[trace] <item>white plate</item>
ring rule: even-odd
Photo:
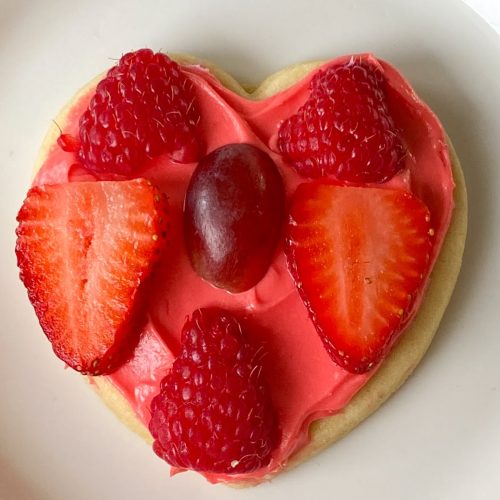
[[[0,499],[13,500],[216,498],[239,498],[438,499],[500,499],[500,325],[500,168],[499,163],[500,37],[459,0],[407,2],[385,0],[371,1],[193,1],[90,2],[0,0],[0,168],[2,173],[0,325]],[[470,228],[462,275],[435,342],[410,381],[379,411],[344,440],[296,470],[256,489],[238,491],[208,484],[192,473],[169,478],[167,468],[140,440],[123,428],[74,373],[61,369],[39,327],[17,276],[14,254],[15,215],[23,199],[38,146],[53,116],[78,87],[109,65],[125,51],[143,46],[189,52],[212,59],[241,79],[255,81],[287,64],[350,52],[372,51],[396,64],[440,116],[459,153],[467,179],[470,201]]]

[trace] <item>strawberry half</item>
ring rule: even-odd
[[[51,342],[56,355],[77,371],[93,375],[108,373],[114,370],[129,352],[134,340],[133,332],[141,295],[141,286],[150,273],[161,248],[165,233],[165,198],[145,178],[121,182],[87,182],[40,186],[31,188],[17,218],[18,222],[16,251],[20,275],[44,331]]]
[[[396,335],[408,320],[416,295],[421,286],[429,268],[429,257],[432,233],[429,211],[423,203],[410,193],[388,189],[338,186],[323,181],[300,185],[293,197],[287,229],[287,256],[290,269],[300,293],[326,349],[335,362],[350,372],[361,373],[368,371],[384,357]]]

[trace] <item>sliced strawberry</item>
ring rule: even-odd
[[[287,259],[299,291],[330,356],[341,366],[353,373],[366,372],[381,360],[391,346],[392,341],[408,319],[416,295],[428,270],[431,235],[429,211],[421,201],[407,192],[376,188],[345,187],[329,184],[324,181],[300,185],[293,197],[287,229]]]
[[[133,343],[133,331],[141,295],[141,285],[149,275],[160,251],[166,230],[165,215],[166,202],[157,189],[144,179],[120,182],[87,182],[40,186],[31,189],[18,215],[16,251],[20,273],[43,330],[51,342],[56,355],[77,371],[94,375],[108,373],[117,367],[127,353],[127,347]]]

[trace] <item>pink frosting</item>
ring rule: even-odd
[[[248,474],[240,475],[204,474],[210,482],[258,481],[271,476],[285,466],[290,456],[309,442],[308,428],[312,421],[341,411],[372,374],[354,375],[338,367],[326,353],[288,271],[283,249],[279,248],[266,275],[255,287],[244,293],[233,295],[215,288],[198,277],[191,268],[184,247],[182,225],[182,210],[185,191],[196,164],[178,165],[162,155],[145,166],[141,174],[151,179],[168,195],[173,219],[169,246],[153,276],[147,310],[148,320],[132,359],[107,378],[126,398],[141,421],[147,426],[150,416],[149,407],[152,397],[158,392],[161,379],[168,371],[178,350],[181,329],[186,317],[199,307],[217,306],[236,311],[243,320],[251,340],[263,344],[266,350],[265,369],[280,420],[282,439],[268,466]],[[434,114],[415,94],[408,83],[392,66],[369,55],[361,56],[381,68],[388,81],[388,96],[391,112],[409,150],[404,171],[383,186],[388,188],[412,191],[424,201],[430,209],[435,236],[431,259],[434,264],[452,215],[454,185],[444,131]],[[316,70],[291,87],[267,99],[256,101],[240,96],[222,86],[207,70],[199,66],[185,66],[184,70],[194,82],[201,110],[203,135],[209,152],[223,144],[243,142],[253,144],[269,152],[279,167],[288,197],[303,180],[274,151],[277,131],[282,120],[297,111],[308,96],[308,85]],[[89,177],[82,170],[74,166],[74,157],[53,145],[46,160],[36,177],[34,184],[74,181]],[[64,132],[77,135],[79,117],[91,98],[92,88],[72,108]],[[325,66],[346,62],[352,56],[346,56],[327,62]],[[422,299],[424,286],[408,319],[413,316]]]

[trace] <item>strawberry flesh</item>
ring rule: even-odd
[[[300,293],[326,349],[335,362],[350,372],[361,373],[368,371],[384,357],[398,333],[409,319],[415,299],[428,271],[432,232],[429,211],[423,203],[410,193],[390,189],[340,186],[323,181],[300,185],[293,197],[287,229],[287,257],[290,269]]]
[[[75,370],[93,375],[97,375],[111,372],[122,362],[136,339],[133,334],[139,318],[137,314],[141,299],[142,285],[150,273],[161,249],[164,234],[166,201],[148,180],[139,179],[125,182],[87,182],[39,186],[31,188],[18,215],[16,251],[20,273],[43,330],[51,342],[56,355]]]

